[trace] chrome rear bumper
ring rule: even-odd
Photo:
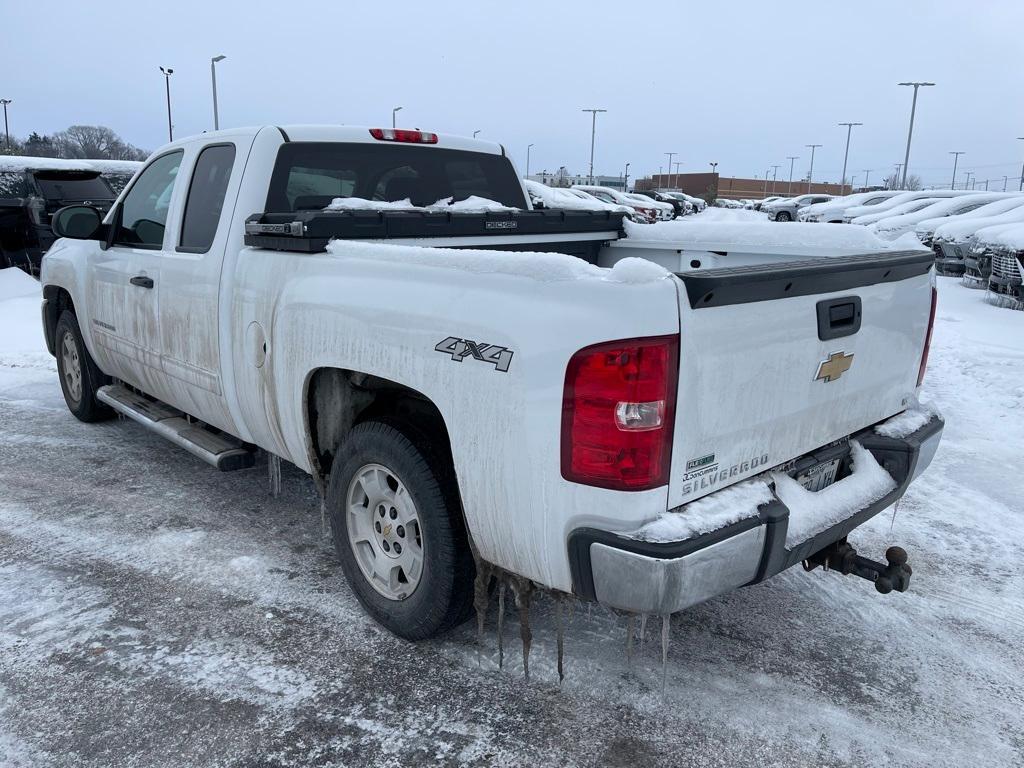
[[[854,529],[895,502],[930,463],[939,445],[944,421],[935,415],[927,424],[904,438],[887,438],[868,431],[855,437],[897,481],[894,490],[819,534],[788,549],[786,543],[789,509],[777,498],[759,508],[759,515],[691,539],[671,542],[645,542],[614,533],[582,528],[569,535],[569,551],[574,591],[582,597],[622,610],[663,614],[678,611],[734,589],[769,578],[848,535]]]

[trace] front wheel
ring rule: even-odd
[[[57,366],[62,392],[68,408],[79,420],[89,423],[104,420],[113,416],[113,410],[96,399],[97,390],[110,381],[95,364],[84,343],[76,316],[71,311],[64,311],[58,321],[55,333]]]
[[[400,430],[382,422],[365,422],[354,427],[337,451],[327,491],[333,539],[344,573],[361,604],[374,619],[395,634],[409,640],[420,640],[438,635],[467,619],[471,608],[474,566],[454,492],[444,486],[446,474]]]
[[[781,211],[776,214],[775,220],[778,222],[788,222],[792,220],[791,214],[786,211]]]

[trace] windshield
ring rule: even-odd
[[[327,207],[335,197],[349,197],[392,202],[408,199],[416,206],[431,205],[442,199],[453,198],[457,202],[476,195],[511,207],[526,208],[522,187],[507,157],[492,154],[388,143],[292,142],[280,147],[269,189],[267,203],[267,211],[319,210]]]
[[[76,172],[36,171],[34,175],[38,187],[43,197],[49,200],[67,201],[72,200],[113,200],[116,196],[109,185],[97,173],[89,172]]]

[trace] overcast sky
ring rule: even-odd
[[[171,92],[176,137],[212,129],[210,56],[226,54],[218,67],[221,125],[316,123],[390,125],[392,106],[402,105],[398,125],[485,137],[504,144],[522,171],[528,143],[533,143],[531,167],[586,172],[590,148],[590,116],[581,107],[606,108],[598,120],[595,173],[617,174],[630,161],[630,177],[658,170],[672,150],[684,171],[707,170],[714,160],[723,175],[761,176],[776,163],[780,180],[789,176],[788,155],[797,155],[795,178],[806,174],[811,142],[823,144],[816,154],[814,180],[837,180],[841,174],[846,130],[836,123],[855,120],[848,175],[876,179],[903,160],[912,90],[896,86],[902,80],[931,80],[937,87],[920,90],[910,166],[927,183],[949,183],[953,150],[965,151],[959,166],[1001,189],[1003,175],[1019,178],[1024,157],[1024,118],[1024,3],[1020,0],[958,2],[728,2],[471,2],[227,2],[105,3],[5,4],[0,55],[0,98],[10,98],[11,131],[18,136],[60,130],[73,123],[106,124],[134,144],[153,150],[166,140],[165,93],[159,65],[174,67]]]

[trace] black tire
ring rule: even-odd
[[[333,539],[345,576],[363,607],[375,620],[393,633],[408,640],[422,640],[441,634],[466,620],[471,613],[475,568],[451,475],[426,445],[423,451],[402,431],[389,424],[369,420],[354,427],[338,448],[327,487],[327,506],[330,514]],[[361,569],[349,537],[346,509],[350,486],[358,473],[369,464],[379,464],[393,472],[401,481],[416,507],[422,542],[422,573],[412,593],[401,599],[392,599],[378,592]]]
[[[792,220],[791,214],[787,211],[781,211],[776,214],[776,222],[788,222]]]
[[[69,410],[81,421],[91,423],[111,418],[115,414],[112,409],[97,400],[96,393],[100,387],[110,383],[110,378],[100,371],[85,346],[77,319],[74,313],[66,310],[61,315],[56,326],[54,347],[56,354],[58,372],[62,391]],[[77,393],[72,382],[74,378],[73,367],[69,370],[69,363],[65,354],[65,343],[72,345],[78,357],[70,356],[78,361],[79,387]]]

